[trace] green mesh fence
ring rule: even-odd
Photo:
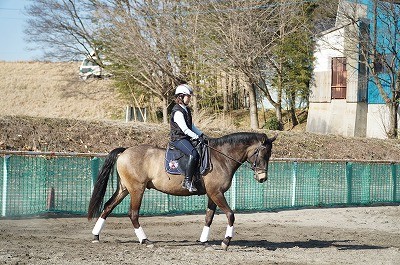
[[[379,203],[396,203],[400,202],[399,164],[386,162],[309,161],[278,160],[270,162],[268,182],[260,184],[253,179],[253,172],[247,167],[242,166],[236,173],[233,179],[231,188],[225,195],[230,207],[237,211],[261,211],[278,209],[320,206],[353,205]],[[98,172],[104,161],[103,156],[93,157],[74,155],[24,155],[12,153],[0,156],[0,188],[1,217],[14,217],[45,214],[51,212],[74,214],[86,214],[94,182]],[[207,196],[200,196],[182,197],[167,195],[154,190],[146,190],[142,203],[141,214],[151,215],[204,212],[207,206]],[[113,214],[127,214],[129,208],[130,200],[129,196],[114,209]],[[108,200],[116,189],[116,172],[110,179],[105,199]]]

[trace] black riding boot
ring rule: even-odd
[[[191,192],[196,192],[197,190],[193,184],[192,182],[193,178],[194,175],[197,169],[198,160],[196,159],[191,155],[190,154],[189,159],[187,165],[186,174],[182,187],[187,189]]]

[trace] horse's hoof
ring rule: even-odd
[[[199,245],[200,244],[205,247],[209,247],[210,245],[208,241],[203,242],[198,240],[196,241]]]
[[[142,240],[140,244],[147,245],[145,246],[150,247],[154,245],[155,244],[151,241],[147,239],[143,239],[145,240]]]
[[[229,238],[224,238],[224,239],[221,244],[222,249],[225,251],[227,250],[229,245],[230,245],[231,238],[227,237]]]
[[[99,235],[94,235],[94,237],[92,241],[92,243],[99,243],[100,242],[99,239]]]

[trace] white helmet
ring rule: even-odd
[[[175,95],[183,94],[186,95],[193,95],[193,90],[189,85],[185,84],[180,84],[182,85],[177,86],[175,91]]]

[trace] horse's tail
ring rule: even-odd
[[[121,147],[113,150],[106,156],[105,161],[98,175],[98,177],[93,190],[89,205],[88,212],[88,221],[95,217],[94,216],[98,214],[102,205],[106,190],[109,178],[112,172],[118,157],[118,155],[126,150],[126,148]]]

